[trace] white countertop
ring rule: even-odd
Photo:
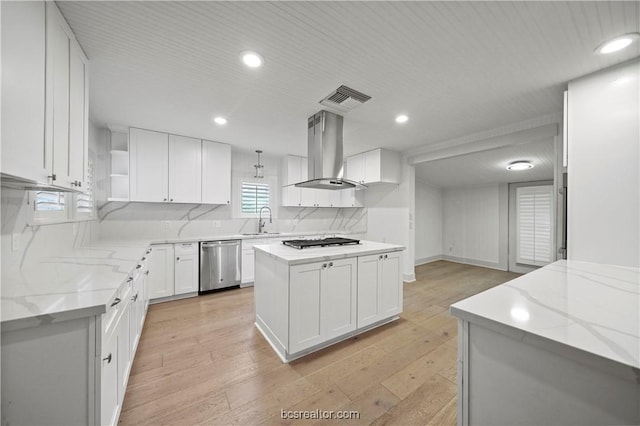
[[[333,246],[298,249],[286,246],[282,244],[262,245],[255,245],[254,249],[285,263],[292,265],[308,263],[320,261],[326,261],[374,254],[385,253],[404,250],[403,246],[391,244],[368,241],[360,241],[358,245]]]
[[[19,269],[20,273],[10,273],[3,270],[0,304],[0,321],[4,329],[36,324],[40,321],[50,321],[55,317],[72,315],[76,317],[98,315],[105,312],[117,293],[147,249],[152,244],[192,242],[237,239],[257,239],[312,235],[334,235],[339,233],[317,232],[278,233],[251,235],[242,234],[163,239],[138,241],[130,240],[100,240],[83,247],[42,260],[33,265]]]
[[[99,242],[89,247],[77,248],[69,252],[42,260],[36,264],[23,269],[18,276],[2,276],[1,313],[1,320],[4,326],[7,322],[75,311],[77,315],[88,316],[106,312],[106,306],[111,303],[117,291],[143,256],[148,246],[146,242],[130,242],[110,243]]]
[[[573,261],[563,260],[451,305],[451,314],[473,323],[481,324],[486,321],[516,329],[635,368],[640,368],[640,269]]]

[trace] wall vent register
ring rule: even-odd
[[[331,237],[329,238],[316,239],[298,240],[287,240],[283,241],[283,244],[290,247],[299,249],[317,247],[337,246],[350,245],[356,245],[360,243],[360,240],[354,239],[345,238],[337,237]]]

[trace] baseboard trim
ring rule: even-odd
[[[454,256],[444,255],[442,260],[444,260],[457,263],[483,267],[504,271],[508,270],[501,266],[496,262],[490,262],[481,260],[462,258]]]
[[[434,255],[436,256],[432,256],[416,259],[415,262],[415,266],[418,266],[430,263],[437,261],[444,260],[444,256],[442,255]]]
[[[415,282],[416,280],[415,273],[411,273],[409,274],[403,273],[403,281],[408,283]]]

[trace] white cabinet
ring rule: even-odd
[[[2,173],[42,182],[52,181],[56,185],[81,190],[85,179],[88,155],[88,61],[69,27],[54,2],[2,2]]]
[[[1,39],[2,89],[1,93],[2,111],[1,133],[2,147],[2,173],[46,183],[48,177],[52,172],[50,149],[45,149],[45,28],[45,2],[0,2],[1,16]]]
[[[254,251],[252,248],[244,249],[244,241],[243,243],[242,258],[242,262],[241,283],[243,284],[252,283],[254,280],[255,266],[254,255]]]
[[[346,158],[346,171],[345,175],[346,179],[364,184],[379,183],[390,183],[399,184],[401,181],[401,155],[397,152],[384,149],[377,149],[352,156]]]
[[[290,317],[289,352],[293,353],[301,351],[356,329],[357,262],[355,258],[290,266],[289,302]]]
[[[398,313],[402,312],[402,286],[397,283],[401,283],[400,256],[399,251],[382,254],[358,257],[358,310],[357,327],[361,328]]]
[[[174,295],[174,249],[173,244],[164,244],[160,245],[154,245],[151,253],[148,280],[149,299],[154,299],[168,297]]]
[[[202,167],[202,143],[200,139],[195,139],[181,136],[169,135],[169,151],[168,155],[169,167],[169,176],[168,197],[170,202],[189,203],[201,203]]]
[[[67,23],[53,2],[47,2],[46,73],[46,99],[45,134],[48,140],[45,145],[45,149],[50,147],[53,161],[53,175],[55,184],[80,190],[85,177],[88,154],[88,73],[87,60]]]
[[[129,161],[130,201],[223,204],[230,204],[231,180],[231,151],[229,145],[141,129],[131,128],[129,139]]]
[[[163,202],[168,201],[169,165],[168,154],[168,145],[169,141],[168,134],[140,129],[131,128],[129,140],[130,156],[130,201]]]
[[[182,243],[174,245],[175,257],[174,286],[174,294],[177,295],[194,292],[198,291],[199,266],[198,249],[198,243]]]
[[[103,335],[102,350],[100,359],[101,365],[101,379],[100,424],[105,425],[115,425],[119,410],[118,403],[118,367],[117,363],[118,343],[118,338],[117,329],[113,328]]]
[[[198,242],[192,242],[190,243],[182,243],[154,245],[152,249],[149,269],[148,282],[149,299],[159,299],[188,294],[192,294],[198,292],[199,276],[199,265]]]
[[[202,203],[207,204],[230,204],[231,194],[231,149],[230,145],[204,140],[202,140]]]

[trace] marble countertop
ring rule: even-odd
[[[151,244],[175,243],[233,239],[258,239],[313,235],[333,235],[337,232],[304,232],[272,233],[254,235],[220,235],[169,239],[129,240],[102,240],[96,241],[85,247],[80,247],[40,261],[33,265],[11,271],[3,271],[0,304],[0,320],[3,330],[36,324],[40,321],[50,321],[57,317],[70,315],[77,317],[99,315],[104,313],[121,287]]]
[[[525,332],[635,368],[640,368],[640,269],[583,262],[561,260],[501,285],[453,304],[450,309],[453,315],[473,323],[482,324],[486,321]]]
[[[257,245],[253,248],[267,255],[290,265],[302,264],[320,261],[325,261],[390,252],[405,250],[403,246],[391,244],[368,241],[362,241],[357,245],[334,246],[298,249],[279,244],[265,245]]]
[[[145,253],[149,245],[145,242],[128,241],[119,243],[113,242],[98,242],[87,247],[83,247],[42,260],[36,264],[22,269],[20,273],[8,276],[2,275],[1,320],[3,329],[18,321],[36,318],[51,321],[55,315],[74,313],[75,317],[97,315],[106,312],[107,305],[112,302],[117,292]]]

